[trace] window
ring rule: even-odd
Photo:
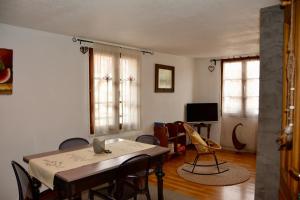
[[[229,60],[223,60],[222,63],[222,113],[225,115],[240,116],[242,117],[257,116],[259,111],[259,78],[260,64],[258,58],[251,58],[253,59]]]
[[[90,49],[90,114],[91,134],[99,134],[114,133],[127,130],[135,130],[139,128],[139,67],[140,57],[139,53],[130,51],[120,50],[116,48],[103,47],[98,49]]]

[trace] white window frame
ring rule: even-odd
[[[246,110],[246,101],[248,97],[246,95],[246,82],[252,78],[246,78],[246,65],[247,61],[258,60],[259,62],[259,57],[257,56],[253,56],[255,57],[250,57],[229,59],[225,59],[221,60],[221,71],[222,69],[221,76],[221,94],[222,116],[239,117],[247,118],[252,117],[256,117],[259,115],[257,114],[248,114]],[[241,87],[242,92],[241,97],[241,111],[238,113],[226,113],[224,110],[224,85],[224,78],[223,74],[224,66],[225,63],[231,63],[234,62],[241,62],[242,64],[242,68]],[[259,109],[259,101],[258,104],[258,108],[256,109]],[[259,100],[259,94],[257,97],[258,97]]]

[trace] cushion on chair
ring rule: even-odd
[[[191,139],[192,143],[193,144],[194,144],[197,149],[197,151],[206,152],[208,151],[207,144],[201,137],[198,132],[194,130],[191,126],[186,123],[183,124],[183,125],[187,133]]]
[[[197,150],[200,150],[202,152],[207,152],[208,150],[207,146],[208,146],[206,142],[202,139],[198,132],[194,131],[190,136],[193,144],[196,146]]]

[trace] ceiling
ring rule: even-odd
[[[92,39],[123,44],[137,47],[146,48],[161,52],[196,57],[221,57],[251,54],[257,54],[259,50],[259,10],[264,7],[279,4],[280,0],[87,0],[0,0],[0,22],[8,24],[68,35],[74,35]]]

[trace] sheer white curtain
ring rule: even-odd
[[[139,52],[126,50],[122,50],[121,54],[120,65],[120,121],[123,130],[137,130],[140,126],[140,93],[139,95],[140,87],[140,58],[141,56]]]
[[[136,130],[140,127],[140,96],[139,92],[140,88],[140,52],[126,50],[118,48],[102,46],[99,46],[93,49],[94,65],[94,106],[95,122],[94,124],[95,134],[100,135],[110,133],[116,133],[121,131]]]
[[[119,92],[118,88],[119,82],[118,72],[119,64],[119,51],[117,48],[103,47],[102,46],[94,48],[94,97],[95,129],[95,134],[103,134],[113,132],[117,132],[119,128],[118,102],[119,96]]]
[[[222,110],[223,114],[227,115],[247,117],[248,116],[258,116],[259,100],[259,75],[260,67],[259,60],[242,60],[244,61],[226,62],[223,63],[223,83],[222,106]]]
[[[247,79],[246,78],[245,85],[245,96],[246,100],[245,105],[245,112],[246,116],[257,116],[259,112],[259,86],[260,68],[260,64],[259,60],[250,60],[252,61],[247,61],[245,64],[246,69],[245,71]]]
[[[242,62],[228,62],[223,64],[223,98],[222,103],[223,113],[229,114],[232,115],[240,115],[242,112],[242,95],[243,97],[242,90]]]

